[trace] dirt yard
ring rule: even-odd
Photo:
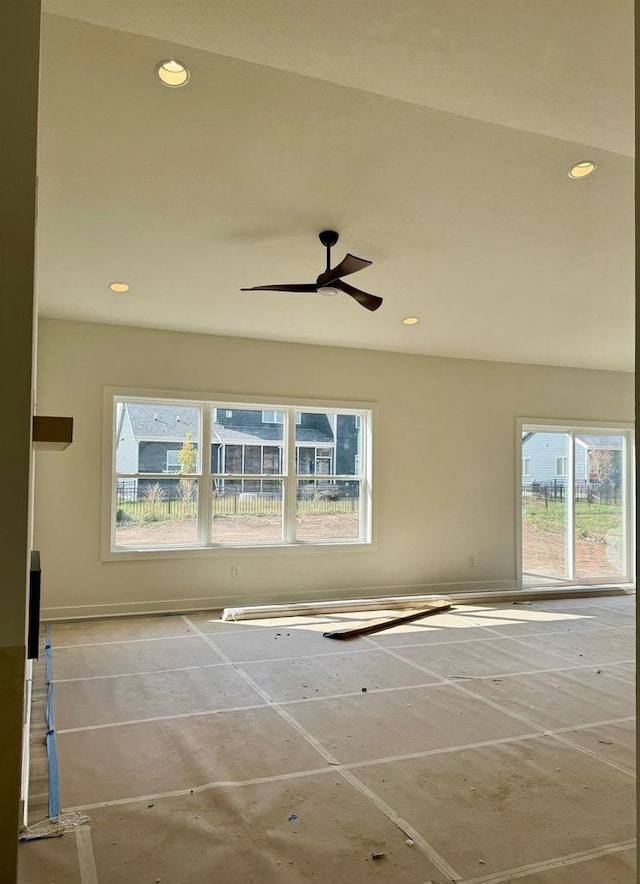
[[[523,530],[523,568],[525,572],[551,576],[560,576],[566,565],[566,552],[564,539],[562,534],[543,531],[524,525]],[[576,542],[576,576],[581,578],[610,577],[621,574],[620,568],[616,566],[616,559],[612,554],[611,561],[607,558],[607,543],[602,540],[598,541],[579,538]]]
[[[116,528],[116,541],[119,546],[177,545],[196,543],[196,519],[179,520],[173,519],[144,525],[129,525]],[[245,516],[243,517],[217,517],[213,520],[212,539],[214,543],[271,542],[281,540],[281,519],[276,516]],[[297,521],[297,536],[301,540],[357,539],[359,528],[357,513],[319,516],[300,516]]]
[[[144,525],[118,526],[115,539],[119,546],[128,547],[192,544],[197,542],[195,519],[172,519]],[[565,552],[562,534],[544,531],[525,525],[523,532],[523,563],[525,572],[549,576],[560,576],[564,570]],[[212,541],[216,543],[275,542],[281,538],[281,522],[279,517],[261,516],[217,517],[213,520]],[[297,533],[300,540],[356,539],[358,535],[358,515],[301,516],[298,520]],[[578,538],[576,545],[577,578],[611,577],[620,573],[613,556],[611,562],[607,557],[607,543]]]

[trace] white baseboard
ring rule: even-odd
[[[274,592],[260,596],[254,593],[228,595],[213,595],[204,597],[110,603],[104,604],[42,607],[41,616],[43,621],[87,619],[155,614],[172,614],[206,610],[220,610],[227,607],[273,604],[289,604],[306,601],[328,601],[412,595],[447,595],[461,602],[479,600],[507,601],[514,597],[521,598],[555,598],[596,594],[620,594],[634,590],[632,585],[613,585],[566,587],[567,586],[518,589],[515,582],[511,580],[486,581],[369,587],[356,587],[321,590],[314,588]]]
[[[453,594],[451,592],[465,592],[516,588],[514,581],[479,581],[475,582],[405,585],[370,587],[346,587],[331,589],[319,589],[315,587],[258,594],[254,592],[214,595],[204,597],[109,603],[103,604],[42,607],[41,618],[46,621],[63,619],[96,618],[145,614],[176,613],[201,610],[211,610],[240,605],[290,603],[306,600],[328,600],[370,597],[384,597],[392,595]]]

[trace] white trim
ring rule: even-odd
[[[355,589],[348,587],[326,590],[296,588],[277,592],[271,591],[265,594],[270,603],[298,603],[304,597],[342,600],[348,597],[401,595],[448,594],[461,603],[476,601],[551,600],[558,598],[575,598],[580,599],[603,596],[623,596],[634,594],[634,585],[600,584],[518,590],[513,580],[466,583],[432,584],[368,587]],[[118,616],[135,616],[149,614],[178,613],[217,610],[238,604],[241,599],[228,593],[223,595],[184,599],[123,602],[94,605],[81,605],[42,608],[42,618],[47,621],[104,618]],[[245,553],[264,555],[266,551],[280,554],[279,547],[260,550],[249,548]],[[290,549],[303,554],[316,553],[317,549],[313,547],[293,547]],[[361,547],[329,547],[331,554],[342,551],[351,552],[355,549],[366,549]],[[250,595],[246,601],[255,603],[260,595]],[[229,556],[237,556],[237,550],[224,550]]]
[[[202,406],[199,424],[200,430],[198,442],[198,451],[201,477],[198,486],[198,541],[200,545],[206,544],[211,539],[212,511],[211,445],[210,441],[205,452],[204,439],[211,440],[212,432],[212,408]]]

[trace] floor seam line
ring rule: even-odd
[[[606,845],[587,851],[574,854],[570,854],[548,860],[517,867],[500,872],[483,876],[465,879],[459,884],[502,884],[518,878],[524,877],[536,872],[542,872],[556,868],[560,868],[598,858],[611,853],[632,849],[636,844],[636,838]]]
[[[554,650],[554,652],[544,648],[540,648],[525,640],[528,638],[539,637],[541,636],[524,636],[522,637],[513,637],[513,640],[525,646],[543,653],[554,653],[563,658],[573,661],[575,658],[561,651]],[[595,662],[591,664],[584,664],[582,665],[593,666],[616,665],[614,664],[608,664],[605,662]],[[635,662],[632,660],[625,660],[617,662]],[[587,635],[591,630],[585,630]]]
[[[555,736],[550,729],[538,724],[530,719],[496,703],[481,695],[477,694],[455,681],[445,682],[443,679],[443,683],[448,683],[455,689],[464,693],[486,704],[507,715],[520,721],[528,726],[541,731],[544,735],[552,737]],[[633,776],[629,771],[621,767],[616,763],[590,752],[577,744],[573,744],[559,736],[558,741],[562,742],[574,749],[590,756],[628,775]],[[428,674],[437,675],[427,668],[418,664],[412,664]],[[396,656],[394,653],[390,656]]]
[[[364,796],[393,823],[410,836],[432,863],[441,871],[448,875],[455,881],[460,881],[461,877],[433,847],[389,806],[384,802],[352,773],[341,770],[340,775]],[[237,670],[247,682],[251,686],[270,704],[272,708],[300,734],[328,762],[334,764],[338,761],[319,741],[290,714],[278,706],[260,686],[247,674],[241,670]],[[210,637],[199,631],[187,617],[183,616],[184,621],[192,628],[196,629],[204,640],[224,659],[226,656]]]
[[[318,775],[324,775],[337,772],[341,769],[356,769],[422,758],[436,757],[440,755],[497,745],[504,745],[538,739],[574,730],[589,729],[594,727],[635,721],[634,716],[618,719],[600,720],[577,726],[570,726],[548,732],[539,732],[451,746],[392,756],[383,756],[373,759],[332,764],[325,768],[316,768],[242,780],[212,781],[208,783],[162,793],[155,793],[136,796],[128,796],[112,800],[68,807],[64,812],[81,811],[101,807],[174,797],[226,787],[238,787]],[[268,708],[267,703],[254,708]]]

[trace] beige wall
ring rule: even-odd
[[[63,453],[37,454],[36,545],[42,550],[44,606],[52,616],[224,604],[321,597],[360,590],[385,594],[442,585],[474,582],[480,588],[512,587],[516,576],[515,527],[515,421],[518,416],[620,422],[633,420],[633,375],[546,367],[469,361],[165,332],[134,328],[42,320],[39,343],[39,411],[75,416],[74,443]],[[200,557],[120,562],[100,562],[100,522],[103,436],[103,387],[130,387],[362,401],[378,403],[375,445],[376,546],[372,551],[328,550],[304,554],[297,551],[228,551]],[[240,578],[231,579],[231,563],[240,563]],[[468,555],[476,557],[475,570],[468,568]]]

